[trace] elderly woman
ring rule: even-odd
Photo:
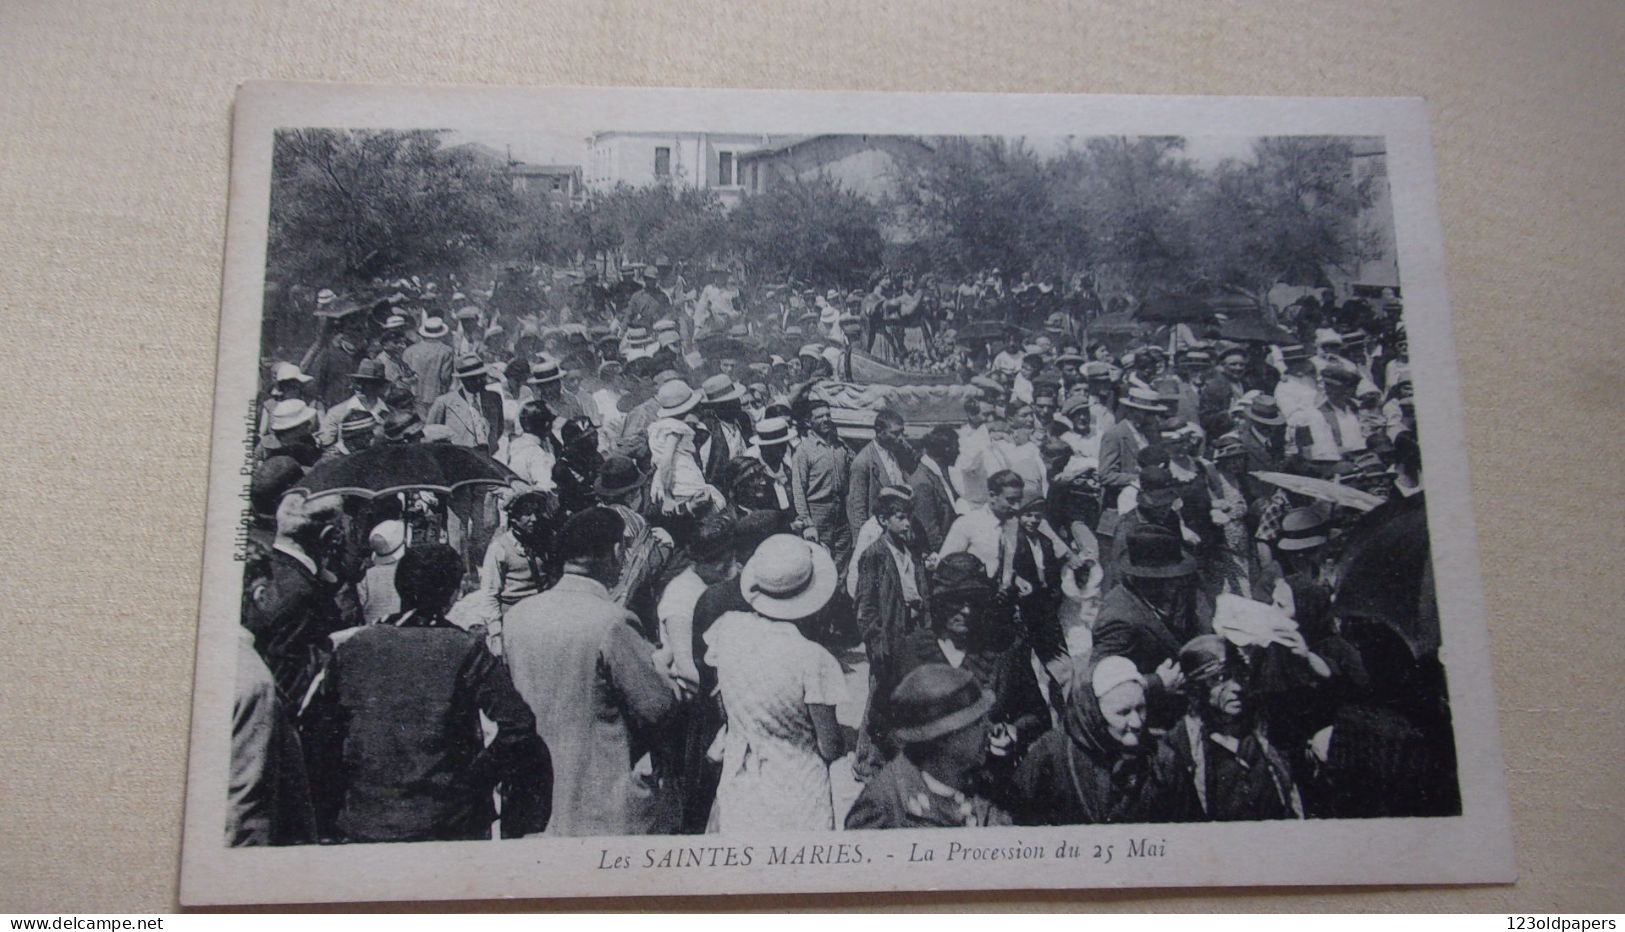
[[[1146,731],[1145,683],[1131,661],[1115,656],[1103,659],[1086,674],[1077,678],[1061,728],[1046,733],[1031,748],[1016,773],[1014,812],[1022,824],[1096,824],[1156,821],[1155,815],[1147,810],[1144,796],[1150,773],[1150,736]]]
[[[1154,759],[1147,805],[1168,821],[1254,821],[1303,818],[1301,801],[1287,764],[1260,727],[1254,698],[1246,686],[1248,674],[1237,650],[1218,635],[1201,635],[1185,643],[1178,660],[1190,711],[1165,736]]]

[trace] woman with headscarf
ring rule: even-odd
[[[1075,678],[1066,714],[1059,728],[1046,733],[1029,749],[1016,774],[1012,807],[1019,823],[1057,825],[1123,823],[1157,821],[1155,814],[1147,810],[1144,795],[1150,772],[1150,737],[1146,730],[1145,683],[1131,661],[1114,655],[1101,660],[1092,670]]]
[[[1179,662],[1189,712],[1166,733],[1153,761],[1147,803],[1155,813],[1171,822],[1250,821],[1303,818],[1301,801],[1288,766],[1262,729],[1240,654],[1224,638],[1212,634],[1193,637],[1180,651]]]

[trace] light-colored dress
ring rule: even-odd
[[[805,638],[793,624],[771,620],[750,612],[732,612],[722,615],[705,634],[707,663],[715,669],[727,717],[722,776],[716,799],[716,829],[725,832],[761,830],[829,830],[835,827],[828,766],[819,754],[808,705],[835,705],[847,699],[844,675],[838,661],[825,648]]]

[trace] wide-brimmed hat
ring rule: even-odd
[[[473,305],[469,305],[458,309],[454,315],[455,319],[459,321],[472,320],[478,320],[482,314],[479,307]]]
[[[450,331],[444,320],[438,317],[427,317],[419,328],[419,334],[425,338],[434,339],[446,336]]]
[[[648,330],[643,327],[632,327],[626,331],[624,340],[628,349],[641,349],[651,345],[654,341]]]
[[[801,346],[798,351],[798,356],[803,357],[822,358],[822,348],[820,344],[814,343],[808,343]]]
[[[408,320],[405,316],[398,314],[391,314],[382,325],[383,330],[392,332],[406,329],[410,325]]]
[[[376,562],[387,563],[398,557],[406,549],[405,524],[399,520],[386,520],[373,528],[369,535],[368,544]]]
[[[1253,398],[1245,412],[1248,419],[1256,423],[1267,426],[1279,426],[1284,424],[1285,420],[1281,413],[1276,400],[1273,396],[1261,394]]]
[[[1194,685],[1200,684],[1222,673],[1232,662],[1233,654],[1228,642],[1221,636],[1214,634],[1197,635],[1181,647],[1178,659],[1180,670],[1186,680]]]
[[[664,318],[654,322],[652,330],[657,335],[668,332],[679,333],[679,327],[675,320],[668,318]]]
[[[1290,344],[1281,347],[1280,351],[1284,363],[1302,362],[1311,358],[1312,354],[1308,348],[1300,344]]]
[[[386,440],[396,441],[405,440],[422,434],[423,428],[421,419],[413,410],[393,411],[384,421],[383,430],[383,435]]]
[[[1282,520],[1276,546],[1281,550],[1290,552],[1312,549],[1326,543],[1328,539],[1327,534],[1328,520],[1317,508],[1305,507],[1288,512]]]
[[[455,375],[458,379],[478,378],[487,375],[487,364],[482,358],[473,354],[466,354],[458,358],[456,366]]]
[[[790,437],[788,420],[782,417],[766,417],[757,423],[754,440],[758,446],[774,446],[788,443]]]
[[[656,392],[656,400],[660,406],[658,416],[662,418],[677,417],[692,411],[700,402],[703,396],[679,378],[663,383]]]
[[[1086,363],[1082,369],[1082,373],[1086,379],[1096,381],[1115,381],[1118,374],[1114,366],[1102,360],[1095,360]]]
[[[1329,360],[1319,373],[1323,380],[1336,382],[1347,385],[1354,385],[1358,383],[1361,377],[1360,371],[1352,365],[1339,359]]]
[[[1179,535],[1169,529],[1155,525],[1141,525],[1131,530],[1126,540],[1127,550],[1126,559],[1122,570],[1123,574],[1139,578],[1174,578],[1190,576],[1198,570],[1196,560],[1185,552]]]
[[[1125,407],[1162,413],[1168,410],[1160,394],[1151,389],[1136,386],[1131,388],[1121,402]]]
[[[893,734],[898,741],[905,744],[925,742],[960,730],[982,718],[992,707],[993,697],[984,691],[970,672],[943,664],[927,664],[919,667],[905,677],[892,693],[890,711],[894,723]]]
[[[317,416],[316,411],[301,399],[285,399],[276,403],[271,410],[270,427],[275,432],[290,430],[315,420]]]
[[[295,381],[302,383],[310,383],[314,378],[303,373],[299,366],[286,362],[279,362],[272,368],[272,380],[276,383]]]
[[[647,478],[647,474],[641,470],[636,461],[624,455],[611,455],[604,460],[594,487],[595,494],[604,499],[616,498],[640,487]]]
[[[704,404],[714,404],[743,399],[743,389],[726,374],[718,374],[705,379],[701,387],[704,397]]]
[[[530,366],[526,385],[537,386],[557,381],[562,378],[562,373],[557,362],[550,358],[543,358]]]
[[[369,358],[361,361],[351,376],[353,381],[383,382],[387,380],[383,364],[378,360]]]
[[[1226,433],[1215,439],[1212,454],[1214,459],[1219,460],[1231,457],[1246,455],[1246,450],[1239,437],[1233,433]]]
[[[825,606],[834,592],[837,584],[837,573],[834,561],[827,549],[790,534],[776,534],[764,541],[746,563],[740,575],[740,592],[753,610],[767,618],[790,621],[808,617]]]

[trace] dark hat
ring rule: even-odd
[[[396,441],[405,440],[422,434],[422,422],[420,418],[415,412],[409,410],[395,411],[388,415],[384,422],[383,435],[386,440]]]
[[[566,560],[589,556],[621,541],[625,528],[625,523],[620,513],[613,508],[600,505],[587,508],[571,516],[565,523],[559,535],[560,556]]]
[[[1185,553],[1179,535],[1171,530],[1155,525],[1142,525],[1132,529],[1127,538],[1127,557],[1122,570],[1123,574],[1139,578],[1174,578],[1190,576],[1196,572],[1196,561]]]
[[[559,430],[560,439],[565,446],[570,446],[592,434],[596,428],[589,419],[583,416],[578,416],[566,420]]]
[[[1164,466],[1152,465],[1141,469],[1138,476],[1139,490],[1145,493],[1174,489],[1175,481],[1169,469]]]
[[[1269,426],[1278,426],[1284,424],[1285,420],[1282,416],[1275,398],[1269,395],[1259,395],[1255,396],[1245,412],[1248,418],[1258,424]]]
[[[735,525],[733,520],[723,515],[713,514],[705,518],[700,525],[688,548],[690,558],[697,563],[715,563],[731,556],[733,546]],[[624,457],[613,457],[610,459],[624,459]]]
[[[278,503],[283,495],[304,477],[305,469],[292,456],[278,455],[263,460],[254,470],[250,485],[250,501],[254,513],[267,516],[276,514]]]
[[[487,366],[483,359],[474,354],[465,354],[458,359],[455,374],[457,378],[462,379],[482,377],[487,374]]]
[[[1360,373],[1354,366],[1341,360],[1331,360],[1325,365],[1320,374],[1323,380],[1349,385],[1358,384],[1360,377]]]
[[[595,494],[601,498],[616,498],[640,487],[647,477],[633,458],[622,455],[611,455],[604,460],[594,487]]]
[[[1305,507],[1288,512],[1281,523],[1277,547],[1284,551],[1301,551],[1315,548],[1326,543],[1327,518],[1317,508]]]
[[[1180,649],[1178,660],[1181,673],[1192,684],[1205,682],[1223,672],[1231,661],[1231,651],[1228,643],[1220,635],[1204,634],[1193,638]]]
[[[908,485],[884,485],[877,494],[877,500],[891,500],[906,505],[911,505],[914,498],[914,491]]]
[[[1226,433],[1214,440],[1213,456],[1215,460],[1236,456],[1245,455],[1246,451],[1239,437],[1233,433]]]
[[[931,594],[938,600],[952,600],[984,599],[992,595],[993,589],[986,565],[972,553],[960,551],[943,556],[931,574]]]
[[[352,380],[380,382],[385,381],[386,377],[383,365],[379,360],[369,358],[361,361],[351,376]]]
[[[925,742],[957,731],[981,719],[992,707],[992,697],[983,691],[971,673],[943,664],[928,664],[919,667],[905,677],[892,693],[891,711],[896,739],[905,744]]]

